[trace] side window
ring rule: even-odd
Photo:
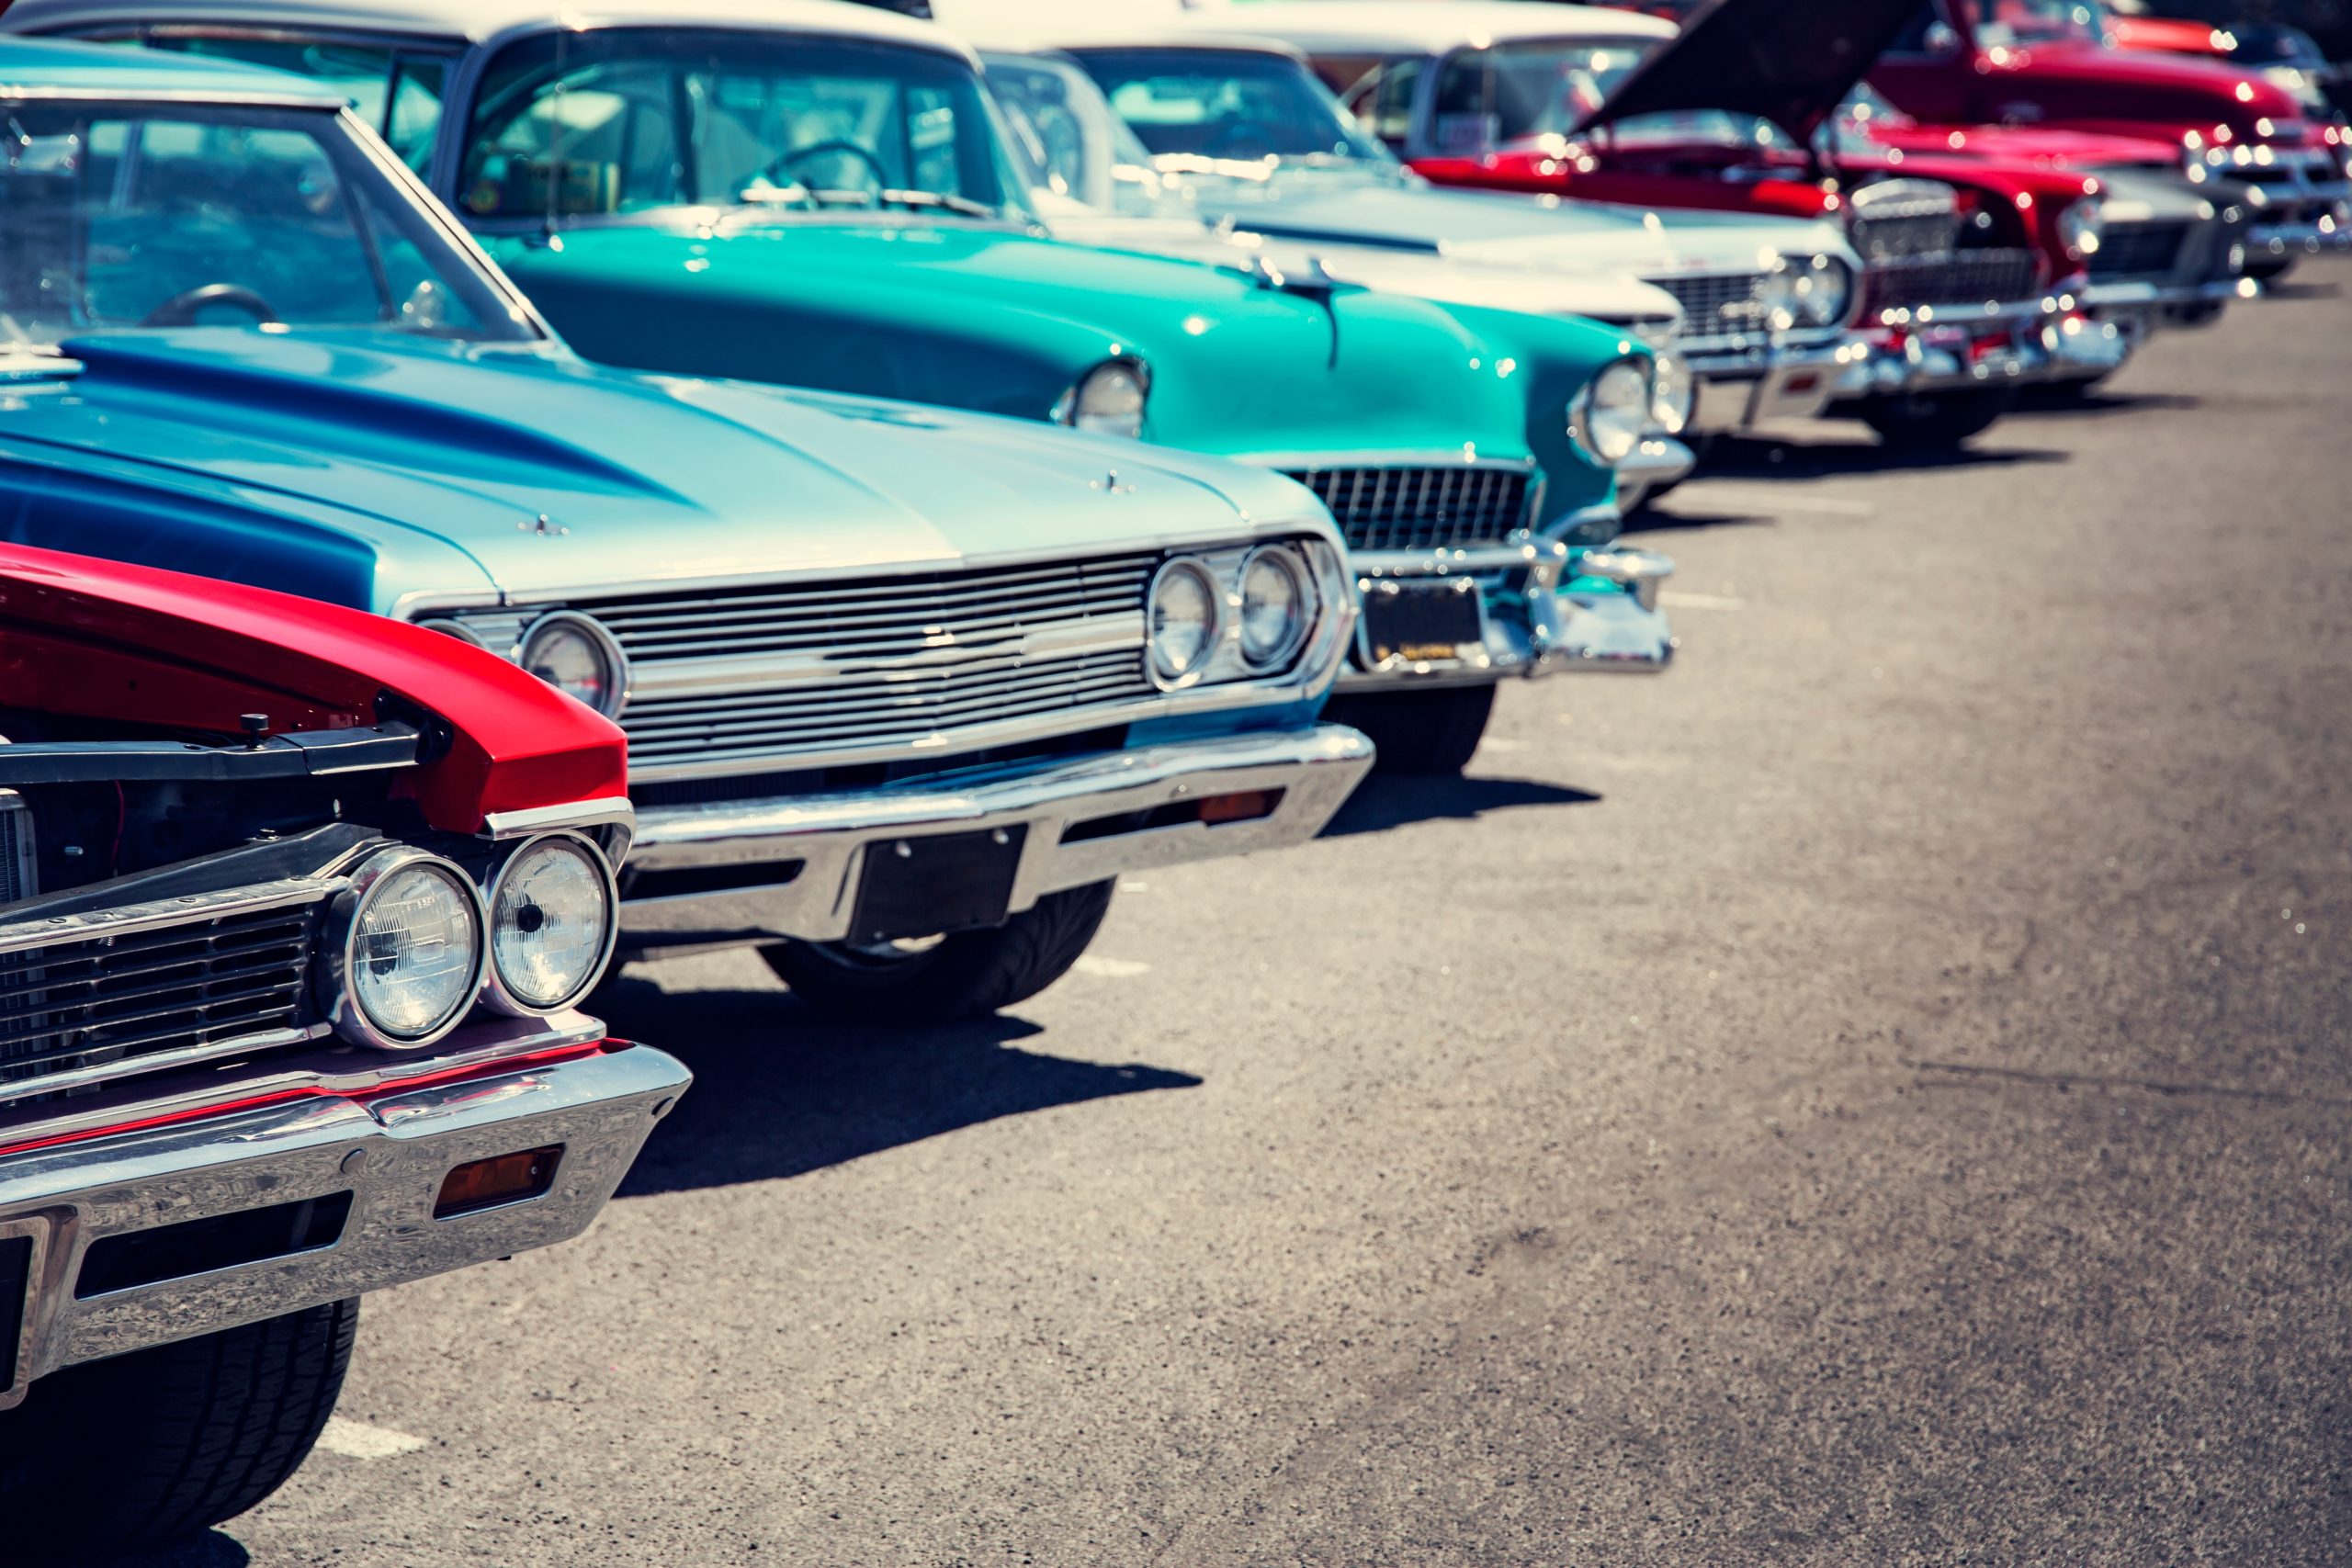
[[[1431,133],[1437,152],[1459,154],[1478,152],[1499,140],[1499,117],[1495,109],[1489,52],[1482,50],[1458,51],[1448,57],[1440,69]]]
[[[391,49],[271,39],[154,34],[148,39],[149,47],[273,68],[309,77],[342,94],[352,105],[356,118],[381,130],[394,62]]]
[[[1381,67],[1368,104],[1370,130],[1382,141],[1401,151],[1412,134],[1415,95],[1425,70],[1424,62],[1417,58],[1391,61]]]
[[[941,88],[914,86],[906,90],[907,135],[915,189],[953,192],[961,186],[955,104],[950,95]]]
[[[525,100],[511,107],[470,150],[461,188],[464,208],[478,218],[615,213],[679,201],[684,175],[674,111],[678,82],[665,64],[623,61],[597,63],[539,82]]]
[[[390,145],[413,171],[423,174],[430,160],[434,141],[441,120],[448,68],[447,61],[405,56],[397,62],[391,77],[382,133]]]

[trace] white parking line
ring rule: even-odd
[[[1133,977],[1148,973],[1151,966],[1145,963],[1086,955],[1080,957],[1073,965],[1075,972],[1108,978],[1121,978]]]
[[[315,1446],[325,1451],[357,1460],[376,1460],[420,1450],[429,1446],[425,1440],[404,1433],[334,1416],[327,1422]]]
[[[1725,611],[1738,611],[1745,607],[1744,600],[1733,597],[1671,590],[1661,590],[1658,602],[1667,607]]]

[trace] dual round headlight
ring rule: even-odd
[[[1208,674],[1221,647],[1231,641],[1248,674],[1277,671],[1294,659],[1306,641],[1317,616],[1317,596],[1306,560],[1290,546],[1268,545],[1250,550],[1229,582],[1204,558],[1182,555],[1165,562],[1148,592],[1148,661],[1156,684],[1171,692],[1196,684]]]
[[[1784,256],[1765,278],[1758,299],[1766,327],[1774,332],[1834,327],[1844,321],[1853,300],[1853,273],[1844,263],[1833,256],[1816,254],[1810,256]]]
[[[1568,407],[1568,434],[1587,457],[1601,467],[1614,467],[1633,454],[1654,416],[1652,373],[1640,360],[1620,359],[1605,367],[1573,397]]]
[[[559,611],[542,616],[526,628],[515,653],[516,661],[527,671],[607,717],[616,717],[628,702],[628,671],[625,655],[609,631],[591,617],[573,611]]]
[[[513,852],[492,876],[487,897],[458,865],[412,846],[382,850],[357,868],[334,912],[323,1001],[337,1033],[356,1043],[396,1049],[424,1047],[446,1036],[480,1000],[508,1013],[535,1015],[557,1011],[580,998],[601,976],[616,942],[616,894],[609,865],[587,840],[559,831],[532,839]]]
[[[1090,370],[1057,403],[1052,414],[1059,422],[1091,433],[1138,438],[1142,435],[1149,389],[1148,373],[1139,363],[1113,359]]]

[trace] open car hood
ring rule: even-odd
[[[1918,9],[1920,0],[1714,0],[1694,13],[1678,38],[1663,46],[1577,126],[1579,130],[1640,115],[1713,109],[1758,115],[1806,141]]]

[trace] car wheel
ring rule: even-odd
[[[1038,994],[1068,972],[1091,943],[1110,907],[1115,883],[1107,881],[1046,896],[1000,927],[894,943],[791,942],[761,950],[772,969],[804,1002],[847,1021],[902,1024],[934,1023],[990,1014]]]
[[[1460,773],[1474,757],[1491,715],[1497,689],[1494,683],[1471,686],[1353,696],[1334,700],[1326,709],[1326,717],[1359,729],[1374,741],[1377,751],[1374,770],[1397,774],[1441,775]]]
[[[306,1459],[336,1403],[349,1361],[360,1307],[356,1297],[220,1332],[65,1369],[32,1383],[21,1405],[0,1415],[0,1509],[13,1549],[63,1562],[155,1546],[202,1531],[256,1506],[284,1483]]]
[[[1856,412],[1890,446],[1916,449],[1954,448],[1988,428],[2015,404],[2018,394],[2015,387],[2006,387],[1934,394],[1906,394],[1863,399]]]

